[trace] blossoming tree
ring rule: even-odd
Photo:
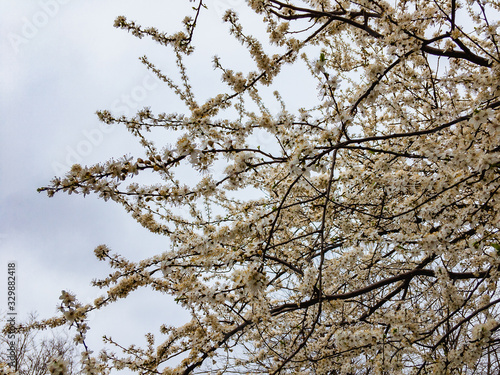
[[[114,24],[140,38],[149,37],[174,51],[179,69],[178,82],[145,56],[142,63],[173,89],[186,106],[183,113],[154,113],[146,107],[130,118],[103,111],[97,113],[104,123],[124,125],[143,145],[145,154],[115,159],[92,166],[74,165],[69,173],[41,189],[51,195],[58,192],[93,194],[119,203],[146,229],[168,238],[169,251],[134,263],[100,246],[94,251],[98,259],[108,261],[115,273],[93,283],[105,292],[92,305],[80,305],[71,294],[62,293],[62,317],[43,322],[49,326],[70,322],[79,330],[77,339],[85,346],[86,312],[101,309],[144,286],[171,295],[191,314],[191,320],[181,327],[162,326],[159,339],[148,334],[149,347],[84,356],[87,372],[126,368],[143,373],[184,374],[207,373],[297,374],[492,373],[499,371],[500,318],[498,285],[500,260],[500,67],[499,2],[495,0],[301,0],[247,0],[247,5],[262,18],[270,39],[262,40],[250,35],[233,10],[224,14],[231,33],[254,60],[254,70],[240,71],[215,57],[214,68],[229,88],[202,103],[196,98],[185,63],[194,49],[199,26],[207,5],[204,0],[196,0],[183,30],[170,35],[118,16]],[[308,109],[288,106],[283,90],[293,90],[293,82],[280,88],[275,79],[286,65],[304,66],[300,80],[317,84],[317,103]],[[162,129],[177,137],[174,146],[157,145],[150,135]],[[281,110],[272,111],[263,91],[273,89]],[[190,167],[200,173],[197,181],[183,179],[183,172]],[[141,175],[157,176],[154,184],[141,183]],[[256,142],[256,134],[274,140],[263,145]],[[213,172],[224,165],[223,173]]]

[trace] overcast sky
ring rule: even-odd
[[[6,299],[7,261],[16,261],[18,269],[17,300],[18,320],[23,320],[30,312],[38,312],[41,317],[50,317],[55,313],[59,295],[63,289],[74,292],[83,304],[92,301],[100,292],[88,285],[92,278],[106,275],[109,270],[106,264],[98,262],[93,255],[93,248],[102,243],[134,261],[169,249],[165,239],[149,233],[128,216],[120,206],[95,198],[61,194],[49,199],[44,193],[37,193],[36,188],[47,185],[53,176],[63,174],[73,163],[90,164],[138,151],[137,142],[122,128],[102,126],[95,114],[96,109],[111,109],[116,114],[130,115],[143,106],[151,106],[155,111],[177,112],[179,104],[170,91],[149,74],[137,58],[145,54],[166,69],[174,62],[166,49],[146,39],[140,40],[112,26],[117,15],[124,15],[145,26],[155,26],[167,32],[176,32],[185,13],[193,4],[187,1],[143,0],[139,1],[123,0],[51,0],[29,1],[0,0],[0,271],[0,315],[6,314]],[[171,299],[147,291],[139,293],[91,317],[89,341],[96,349],[104,332],[124,344],[144,344],[143,334],[148,330],[156,332],[161,323],[180,324],[187,317]],[[220,21],[224,9],[230,7],[244,12],[243,0],[211,0],[202,16],[202,31],[196,37],[198,55],[189,62],[196,92],[202,97],[216,94],[218,86],[223,87],[211,66],[211,56],[218,53],[228,65],[238,67],[241,56],[233,51],[240,45],[226,35],[228,27]]]

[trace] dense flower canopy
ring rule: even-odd
[[[254,62],[254,71],[240,71],[216,57],[213,66],[229,89],[201,103],[196,98],[185,63],[194,51],[200,21],[208,4],[197,0],[184,22],[185,30],[168,34],[118,16],[114,24],[140,38],[149,37],[175,52],[179,76],[169,76],[145,56],[141,61],[174,91],[185,104],[184,113],[154,113],[146,107],[132,117],[118,117],[108,111],[97,112],[102,122],[126,126],[144,147],[144,155],[129,156],[90,166],[74,165],[67,174],[41,189],[51,195],[59,191],[96,195],[121,204],[143,227],[168,238],[169,251],[135,263],[111,252],[104,244],[94,251],[98,259],[108,261],[115,273],[93,283],[105,292],[91,305],[83,306],[65,291],[61,297],[63,316],[44,322],[50,325],[72,323],[78,330],[77,340],[85,346],[86,312],[102,308],[143,286],[172,295],[193,317],[182,327],[161,326],[162,337],[148,336],[149,348],[131,347],[121,354],[106,352],[97,357],[84,355],[88,374],[127,367],[141,373],[185,374],[204,373],[298,374],[493,373],[499,371],[500,295],[497,290],[500,261],[500,67],[499,2],[495,0],[380,0],[246,0],[267,28],[269,40],[260,40],[246,32],[245,20],[229,9],[223,18]],[[291,64],[305,67],[297,80],[310,80],[317,89],[316,105],[310,108],[291,108],[283,98],[294,86],[280,87],[275,82],[284,67]],[[172,146],[156,144],[154,134],[163,129],[177,138]],[[270,88],[281,110],[272,112],[262,92]],[[182,172],[190,168],[199,172],[197,182],[187,181]],[[263,145],[256,142],[256,133],[274,140]],[[156,183],[141,183],[141,176],[156,177]],[[223,165],[223,174],[213,171]]]

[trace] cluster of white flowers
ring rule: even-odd
[[[3,362],[0,362],[0,374],[3,375],[18,375],[18,372],[13,369]]]
[[[352,331],[348,330],[339,330],[335,335],[335,342],[338,347],[339,351],[345,351],[350,349],[355,348],[371,347],[377,345],[377,343],[381,342],[383,336],[383,332],[379,329],[373,330],[366,330],[361,330]]]
[[[82,370],[81,370],[84,375],[106,375],[110,373],[109,369],[104,362],[100,361],[96,358],[91,356],[92,352],[87,350],[81,353],[81,358]]]
[[[87,332],[90,328],[86,322],[87,312],[90,306],[83,306],[77,301],[74,295],[64,290],[63,290],[60,297],[61,303],[59,309],[63,314],[64,318],[71,326],[75,326],[77,331],[74,340],[78,345],[84,343],[85,337]],[[105,249],[105,246],[99,246],[96,252],[96,254],[100,256]],[[56,361],[55,364],[60,363]]]
[[[68,365],[67,361],[66,361],[61,358],[54,358],[50,363],[47,368],[49,371],[51,375],[67,375],[68,373]]]
[[[250,265],[249,268],[241,270],[236,270],[232,275],[234,282],[236,288],[243,287],[245,291],[249,293],[252,297],[257,295],[262,292],[266,285],[267,284],[265,275],[259,270],[257,265]]]

